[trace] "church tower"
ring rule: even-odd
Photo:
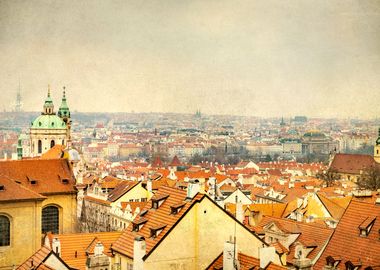
[[[63,90],[63,94],[61,104],[58,113],[58,115],[63,121],[66,124],[67,128],[67,146],[70,146],[71,141],[71,137],[70,133],[71,129],[71,116],[69,108],[67,104],[66,95],[66,89],[64,85]]]
[[[380,163],[380,127],[379,129],[379,133],[378,137],[376,141],[376,143],[374,147],[374,158],[377,163]]]
[[[67,123],[63,121],[63,118],[58,117],[54,111],[54,105],[51,96],[50,86],[48,86],[48,92],[43,106],[43,110],[40,116],[37,117],[32,123],[30,129],[30,138],[31,152],[30,150],[32,156],[40,156],[51,148],[58,144],[59,145],[67,146],[68,137],[69,135]],[[69,111],[65,111],[63,107],[60,112],[69,116]]]

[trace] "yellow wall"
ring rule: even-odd
[[[0,270],[3,267],[8,267],[12,270],[12,265],[18,265],[22,263],[41,247],[42,236],[41,229],[41,222],[42,208],[48,205],[54,205],[59,207],[60,233],[71,233],[77,231],[76,202],[76,194],[68,194],[66,195],[52,195],[43,201],[39,201],[3,203],[0,204],[0,214],[4,214],[10,218],[11,224],[11,245],[8,247],[0,247]]]
[[[181,221],[146,260],[144,264],[144,269],[150,269],[154,270],[161,269],[203,269],[207,266],[223,252],[224,243],[234,235],[235,225],[235,221],[222,210],[206,198],[199,204],[195,204],[193,207]],[[262,247],[262,242],[240,225],[236,224],[237,247],[239,251],[251,256],[258,258],[259,254],[259,247]],[[275,263],[280,264],[279,257]],[[129,259],[124,257],[125,262]]]
[[[153,195],[153,193],[149,192],[144,188],[142,187],[141,182],[139,183],[129,191],[117,200],[110,205],[113,206],[119,202],[129,202],[132,198],[134,202],[136,199],[140,199],[138,200],[141,201],[141,198],[147,198],[148,201]]]
[[[50,195],[47,199],[42,202],[42,208],[49,205],[54,205],[59,207],[59,234],[66,233],[74,233],[78,231],[77,228],[77,205],[76,194],[64,194],[62,195]]]
[[[0,247],[0,268],[5,267],[4,269],[12,269],[12,265],[19,265],[35,252],[41,245],[41,201],[28,201],[30,202],[4,203],[0,203],[0,214],[4,214],[10,218],[10,226],[11,232],[10,246],[6,247]]]

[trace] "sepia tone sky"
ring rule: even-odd
[[[314,1],[310,0],[273,1],[269,0],[209,0],[93,1],[34,1],[0,0],[0,94],[0,110],[11,110],[20,78],[25,111],[39,111],[46,95],[47,84],[51,84],[55,106],[59,106],[62,86],[66,84],[69,107],[76,111],[141,112],[195,112],[198,108],[206,114],[231,114],[261,116],[288,116],[301,115],[324,117],[380,117],[380,2],[376,0],[339,1],[329,0]]]

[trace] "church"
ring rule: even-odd
[[[67,104],[65,86],[63,89],[63,95],[60,107],[59,106],[58,114],[55,113],[53,101],[51,95],[50,86],[48,86],[48,93],[43,106],[43,110],[40,116],[37,117],[31,124],[29,137],[30,141],[30,152],[32,157],[40,156],[56,145],[70,146],[70,137],[71,121],[69,108]]]
[[[380,128],[378,137],[374,146],[374,150],[373,155],[357,154],[352,154],[338,153],[334,155],[330,163],[329,167],[329,171],[337,175],[340,180],[346,180],[354,182],[357,182],[360,177],[362,176],[365,171],[371,168],[380,168]]]
[[[67,105],[65,89],[63,89],[62,101],[57,116],[54,111],[54,107],[49,87],[42,114],[33,121],[30,130],[29,138],[31,147],[30,152],[31,157],[23,158],[23,151],[19,138],[19,144],[17,148],[17,160],[6,160],[0,161],[0,269],[14,269],[40,248],[42,239],[47,232],[58,234],[77,232],[77,194],[76,181],[73,171],[73,164],[69,158],[62,158],[64,155],[56,156],[48,155],[50,150],[53,146],[70,149],[70,130],[71,124],[70,111]]]

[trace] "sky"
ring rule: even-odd
[[[96,1],[34,1],[0,0],[0,94],[0,110],[11,110],[20,83],[25,111],[40,111],[47,92],[47,85],[51,85],[53,101],[58,108],[62,94],[62,87],[66,86],[68,103],[72,111],[89,112],[169,112],[192,113],[199,109],[206,114],[227,114],[269,117],[304,115],[311,117],[350,117],[371,118],[380,116],[380,1],[353,0],[277,0],[208,0]]]

